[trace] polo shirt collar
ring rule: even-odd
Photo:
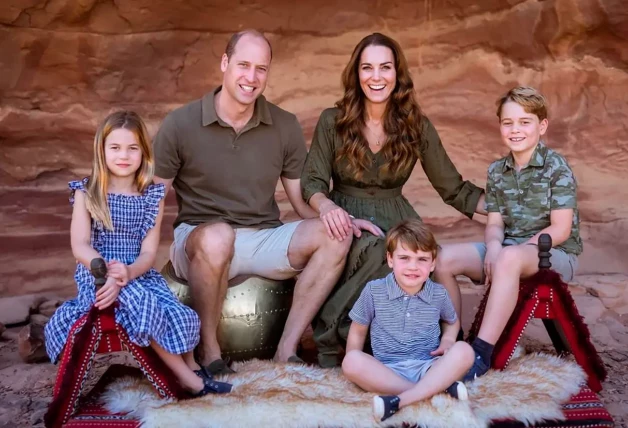
[[[392,272],[386,278],[386,283],[388,295],[389,300],[394,300],[406,296],[406,294],[401,288],[398,284]],[[429,277],[425,282],[423,288],[416,296],[431,305],[433,293],[433,282]]]
[[[544,166],[545,160],[547,153],[547,146],[540,140],[533,153],[527,166],[542,167]],[[504,172],[510,169],[515,169],[515,164],[514,159],[512,153],[509,153],[504,163],[503,170]]]
[[[218,86],[217,88],[203,96],[201,103],[202,115],[202,125],[207,126],[215,122],[217,122],[223,126],[227,126],[227,124],[217,116],[214,102],[216,94],[222,89],[222,86]],[[263,95],[260,95],[256,100],[254,113],[252,119],[253,127],[257,126],[260,122],[271,126],[273,122],[268,103]]]

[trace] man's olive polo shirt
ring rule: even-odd
[[[223,221],[237,227],[269,228],[281,225],[279,218],[280,212],[274,196],[278,178],[299,179],[301,174],[307,151],[301,128],[295,115],[281,109],[261,96],[256,100],[254,114],[239,134],[217,115],[213,98],[222,89],[219,87],[202,98],[177,109],[167,115],[154,141],[156,176],[166,179],[172,179],[178,205],[178,215],[173,226],[183,223],[195,225],[207,222]]]

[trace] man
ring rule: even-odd
[[[170,258],[177,274],[189,282],[195,307],[201,319],[200,363],[213,374],[232,372],[222,359],[216,334],[229,279],[242,274],[255,274],[279,281],[300,274],[295,288],[292,306],[274,359],[280,362],[301,362],[296,353],[300,338],[338,279],[351,243],[351,236],[342,240],[329,238],[319,216],[301,199],[300,176],[306,155],[306,147],[301,128],[295,116],[266,101],[262,94],[266,86],[272,55],[270,44],[262,34],[249,29],[232,36],[221,59],[222,85],[202,98],[175,110],[166,117],[155,139],[156,181],[175,188],[179,208]],[[277,179],[282,181],[287,197],[297,213],[306,220],[282,225],[274,195]]]

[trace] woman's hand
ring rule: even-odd
[[[341,241],[350,235],[353,231],[351,219],[348,213],[343,209],[338,206],[331,200],[327,200],[319,206],[319,216],[325,225],[328,233],[331,239],[337,239]]]
[[[120,287],[126,286],[129,280],[129,271],[128,267],[123,263],[115,260],[111,260],[107,265],[108,271],[108,277],[112,277],[116,280],[116,284]]]
[[[502,244],[496,241],[491,241],[487,246],[487,250],[484,261],[485,285],[491,284],[494,271],[495,264],[500,253],[502,249]]]
[[[105,285],[104,285],[97,291],[95,305],[97,309],[102,310],[108,307],[115,302],[120,292],[120,288],[117,284],[117,280],[113,277],[109,276],[106,281]]]
[[[360,238],[362,233],[361,231],[364,230],[369,232],[376,236],[384,237],[385,235],[383,231],[377,226],[371,222],[367,220],[361,219],[352,219],[352,226],[354,235],[356,238]]]

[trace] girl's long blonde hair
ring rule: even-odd
[[[152,182],[154,173],[154,159],[151,144],[145,124],[137,113],[130,111],[118,111],[107,116],[96,132],[94,140],[94,152],[92,172],[87,186],[86,203],[87,209],[94,220],[102,223],[105,228],[113,231],[113,225],[107,200],[109,172],[106,164],[105,153],[105,141],[111,132],[121,128],[131,131],[135,136],[142,152],[142,160],[140,166],[135,174],[135,183],[139,192],[143,193]]]

